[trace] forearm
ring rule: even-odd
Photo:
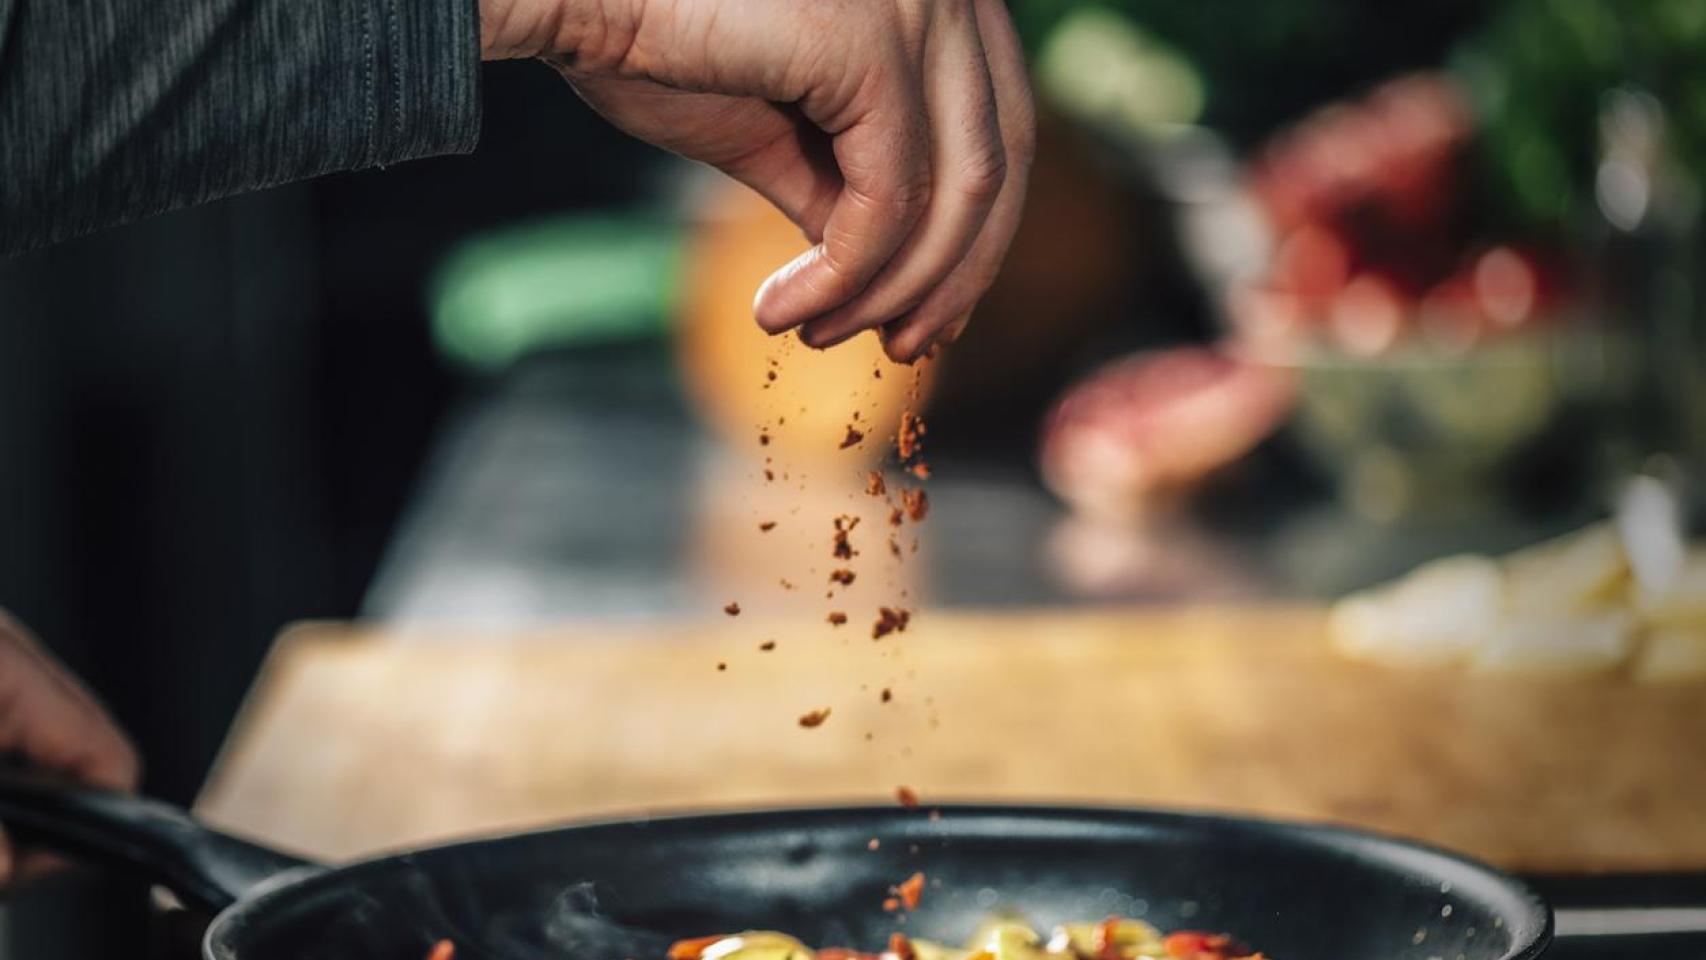
[[[479,23],[473,0],[0,0],[0,256],[117,223],[245,191],[323,174],[472,149],[478,133]]]

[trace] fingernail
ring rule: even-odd
[[[792,318],[786,311],[781,292],[787,279],[800,271],[813,254],[813,250],[808,250],[772,273],[761,285],[754,297],[753,308],[754,317],[761,328],[774,335],[797,326],[806,318]]]
[[[769,292],[778,281],[778,274],[772,274],[760,286],[755,294],[752,306],[752,310],[754,318],[760,328],[773,335],[783,331],[772,326],[768,308]]]
[[[952,344],[958,341],[965,331],[971,319],[969,314],[953,322],[946,328],[937,342],[944,344]]]

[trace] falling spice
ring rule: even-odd
[[[741,609],[738,603],[732,601],[724,606],[723,610],[729,617],[737,616],[741,613]]]
[[[901,933],[892,933],[889,940],[888,950],[883,954],[884,960],[917,960],[917,952],[911,941]]]
[[[771,440],[770,435],[766,432],[761,432],[759,436],[759,441],[762,446],[768,446]]]
[[[764,474],[766,482],[770,482],[774,481],[775,477],[774,471],[772,469],[766,468]]]
[[[727,662],[718,662],[716,666],[718,671],[726,671],[728,666]]]
[[[838,448],[841,449],[847,449],[860,443],[864,438],[864,434],[849,424],[846,429],[846,433]]]
[[[920,904],[925,882],[925,875],[921,872],[916,872],[903,882],[890,888],[891,894],[899,898],[901,902],[907,910],[916,910]]]
[[[885,496],[887,491],[885,480],[881,472],[873,469],[869,474],[867,479],[866,494],[873,496]]]
[[[455,952],[454,945],[449,939],[441,939],[434,944],[427,956],[427,960],[453,960]]]
[[[887,912],[894,912],[900,909],[901,903],[898,897],[891,896],[884,899],[882,903],[883,910]]]
[[[919,797],[914,790],[907,786],[903,785],[896,788],[895,795],[897,801],[901,806],[909,809],[918,807],[920,803]]]
[[[779,581],[779,585],[785,590],[791,590],[795,589],[795,585],[791,581],[786,578],[781,578]]]
[[[759,645],[759,650],[766,652],[772,651],[776,648],[777,644],[775,640],[766,640]]]
[[[928,464],[922,461],[913,464],[909,471],[920,480],[926,480],[930,478],[932,474]]]
[[[851,585],[855,580],[855,573],[847,569],[836,569],[831,572],[829,576],[830,581],[843,586]]]
[[[893,698],[892,692],[890,688],[884,687],[880,694],[880,701],[883,703],[889,703]]]
[[[810,729],[819,727],[827,720],[831,712],[830,708],[824,708],[806,712],[798,718],[799,727]]]
[[[929,508],[928,497],[925,491],[918,488],[901,491],[901,500],[908,518],[914,522],[920,522],[925,519]]]
[[[895,632],[901,632],[905,630],[910,620],[910,612],[903,609],[884,607],[879,609],[879,619],[873,624],[872,639],[876,640]]]
[[[882,379],[882,372],[880,368],[873,368],[873,379]]]
[[[902,413],[897,439],[897,452],[901,460],[905,461],[913,458],[922,449],[922,439],[927,429],[923,420],[909,410]]]
[[[833,556],[839,559],[850,559],[858,554],[851,546],[848,535],[857,525],[859,521],[857,517],[843,515],[836,517],[833,523],[833,533],[832,552]]]
[[[767,532],[775,528],[777,524],[775,521],[764,521],[759,524],[759,528],[761,532]]]
[[[891,509],[888,519],[889,524],[897,527],[902,525],[905,515],[904,511],[899,506]]]
[[[773,382],[778,378],[777,372],[773,369],[766,373],[767,380]]]
[[[877,851],[880,847],[880,842],[878,838],[872,837],[867,844],[867,849],[871,851]]]
[[[848,617],[846,613],[839,611],[832,611],[827,616],[827,622],[834,626],[841,626],[848,622]]]

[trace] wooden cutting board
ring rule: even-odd
[[[1391,670],[1341,661],[1325,647],[1319,611],[1257,608],[1088,613],[922,614],[907,632],[873,643],[868,622],[845,625],[738,617],[678,626],[568,627],[510,634],[392,632],[353,624],[309,624],[287,631],[268,660],[198,807],[211,822],[319,857],[340,859],[398,846],[592,816],[692,808],[888,800],[900,783],[931,799],[1012,799],[1179,806],[1348,822],[1433,841],[1521,870],[1706,869],[1706,690],[1693,686],[1651,687],[1620,679],[1539,682]],[[802,729],[796,718],[821,707],[832,711],[820,728]]]

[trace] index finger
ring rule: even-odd
[[[931,176],[922,93],[915,73],[898,54],[868,68],[866,83],[878,85],[869,103],[843,131],[826,126],[833,139],[833,153],[844,183],[824,224],[822,241],[773,274],[758,291],[754,306],[755,319],[770,334],[788,330],[847,302],[861,293],[912,233],[928,204]],[[801,104],[812,121],[825,124],[809,102]]]

